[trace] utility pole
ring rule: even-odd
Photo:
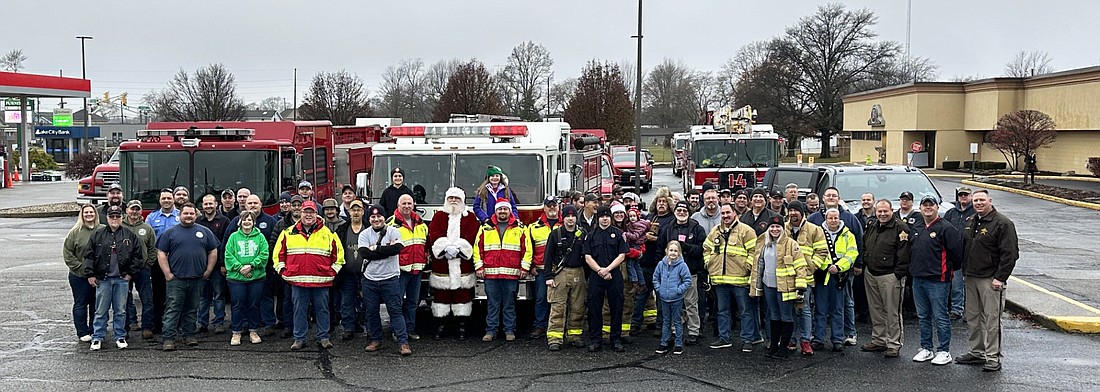
[[[641,111],[642,69],[642,0],[638,0],[638,26],[637,35],[630,37],[637,39],[637,64],[635,92],[635,172],[634,191],[640,193],[641,191],[641,179],[642,175],[641,160],[642,139],[641,136],[641,124],[642,120]]]
[[[293,120],[296,121],[298,120],[297,115],[297,107],[298,109],[297,100],[297,69],[295,66],[293,76],[294,83],[293,92],[293,96],[292,100],[293,104]]]
[[[79,141],[83,146],[88,135],[88,131],[90,115],[87,101],[87,97],[83,97],[83,133],[84,137]],[[76,38],[80,40],[81,44],[81,55],[82,71],[81,78],[86,80],[86,68],[85,45],[85,41],[94,38],[90,36],[77,36]]]

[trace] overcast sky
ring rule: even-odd
[[[3,38],[0,53],[18,48],[28,57],[25,72],[79,76],[81,71],[79,34],[95,37],[86,43],[87,77],[92,80],[93,97],[129,92],[131,105],[151,89],[161,89],[180,67],[189,72],[211,63],[222,62],[236,75],[239,92],[248,103],[276,95],[291,100],[294,82],[293,68],[298,67],[298,94],[301,98],[315,72],[345,69],[362,77],[373,95],[386,67],[408,58],[422,58],[427,65],[446,58],[477,58],[493,69],[503,65],[513,46],[528,40],[547,46],[554,60],[555,79],[578,76],[587,60],[634,61],[637,2],[629,0],[414,0],[324,0],[312,2],[256,0],[195,0],[176,2],[139,0],[83,1],[58,0],[46,3],[35,1],[5,1]],[[1100,0],[1023,1],[1019,0],[912,0],[911,50],[913,55],[931,58],[939,67],[940,80],[961,76],[1001,76],[1005,63],[1019,50],[1040,50],[1048,52],[1057,71],[1100,64]],[[698,0],[646,0],[643,23],[643,65],[646,69],[666,58],[679,59],[694,69],[717,70],[744,44],[777,36],[800,18],[811,14],[825,1],[793,0],[752,1]],[[841,0],[850,9],[868,8],[879,17],[875,29],[882,39],[906,42],[906,0]]]

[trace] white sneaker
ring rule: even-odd
[[[116,342],[116,347],[119,349],[124,349],[128,347],[128,344],[126,340],[124,339],[118,339]]]
[[[92,336],[90,335],[86,335],[79,337],[79,339],[81,342],[85,342],[85,343],[93,341],[92,340]]]
[[[935,354],[931,351],[923,348],[911,359],[915,362],[926,362],[934,358]]]
[[[96,351],[100,350],[101,346],[101,342],[97,340],[91,342],[90,349],[92,351]]]
[[[945,351],[941,351],[936,353],[934,359],[930,362],[934,365],[945,365],[951,363],[953,359],[950,353]]]
[[[849,336],[844,340],[844,344],[847,346],[853,346],[857,345],[857,337],[854,335],[850,336]]]

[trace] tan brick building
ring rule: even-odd
[[[877,162],[880,151],[885,152],[885,162],[892,164],[904,164],[910,159],[909,152],[914,142],[921,142],[925,153],[914,157],[914,166],[942,168],[943,161],[967,161],[971,160],[970,143],[979,143],[977,161],[1005,161],[1005,156],[983,142],[987,132],[993,129],[999,118],[1006,113],[1023,109],[1038,110],[1052,117],[1057,127],[1058,136],[1054,145],[1037,151],[1037,164],[1042,171],[1087,173],[1085,166],[1087,157],[1100,155],[1100,67],[1091,67],[1026,78],[995,78],[969,82],[923,82],[906,84],[844,96],[844,131],[851,134],[851,160],[860,162],[869,157]]]

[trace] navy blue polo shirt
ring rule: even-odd
[[[202,225],[196,224],[186,227],[181,224],[170,228],[157,238],[156,247],[167,254],[170,271],[178,278],[201,278],[207,267],[207,254],[212,250],[218,249],[220,242],[212,231]]]

